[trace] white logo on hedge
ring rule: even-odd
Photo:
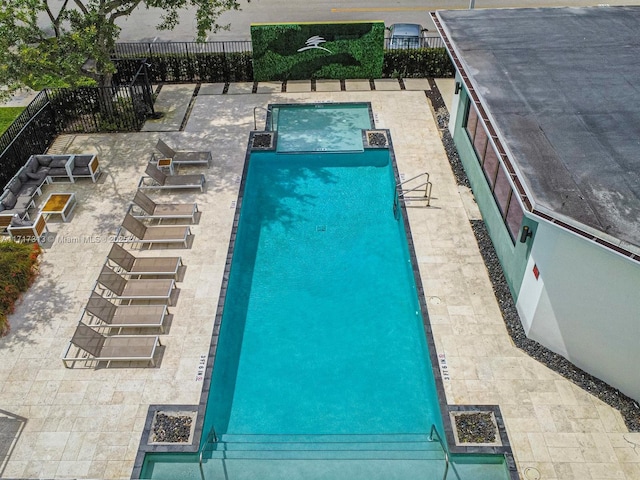
[[[327,41],[321,37],[316,35],[311,37],[305,42],[306,46],[299,49],[296,51],[300,52],[311,49],[320,49],[332,53],[331,51],[323,47],[319,46],[321,43],[325,43]]]

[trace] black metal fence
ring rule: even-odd
[[[400,38],[385,38],[385,50],[399,50],[430,48],[444,48],[445,46],[443,39],[439,36],[434,36],[432,37],[424,37],[416,38],[418,37]]]
[[[248,81],[253,79],[252,48],[250,41],[220,41],[216,42],[159,42],[137,43],[117,43],[113,55],[117,60],[119,67],[126,71],[131,70],[140,58],[144,58],[147,66],[147,72],[149,80],[154,83],[177,82],[202,82],[206,83]]]
[[[145,59],[149,80],[153,83],[203,82],[204,83],[253,81],[252,46],[251,41],[220,41],[216,42],[165,42],[117,43],[113,55],[117,62],[119,71],[130,72],[136,68],[141,58]],[[384,64],[396,64],[400,56],[410,57],[412,52],[419,53],[424,58],[426,53],[445,48],[441,36],[404,39],[385,39],[385,57],[392,56],[392,60]],[[418,65],[410,66],[411,62],[405,59],[402,63],[411,76],[422,76],[426,70]],[[383,72],[383,77],[389,77],[397,74],[397,69],[393,68]]]
[[[0,185],[4,186],[17,172],[32,154],[44,152],[57,135],[54,113],[46,91],[41,91],[0,137]]]
[[[100,88],[90,87],[74,89],[49,89],[41,91],[0,138],[0,185],[5,185],[12,178],[31,155],[44,153],[57,135],[65,133],[86,133],[116,131],[138,131],[153,108],[150,86],[141,81],[138,85],[124,85]]]

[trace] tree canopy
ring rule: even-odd
[[[179,20],[179,11],[187,7],[196,7],[197,38],[202,41],[207,35],[229,27],[217,24],[218,17],[226,11],[239,9],[239,0],[12,0],[0,2],[0,84],[5,87],[0,93],[4,97],[23,85],[37,90],[47,87],[61,86],[108,85],[114,69],[110,56],[120,32],[118,20],[128,16],[138,7],[162,9],[161,23],[157,27],[162,30],[174,29]]]

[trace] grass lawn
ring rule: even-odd
[[[6,131],[6,130],[13,122],[24,109],[24,107],[0,107],[0,135]]]

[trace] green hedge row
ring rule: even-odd
[[[422,78],[427,77],[446,78],[453,77],[455,73],[454,67],[447,53],[445,48],[422,48],[424,49],[402,50],[391,50],[385,51],[383,70],[383,76],[387,78]]]

